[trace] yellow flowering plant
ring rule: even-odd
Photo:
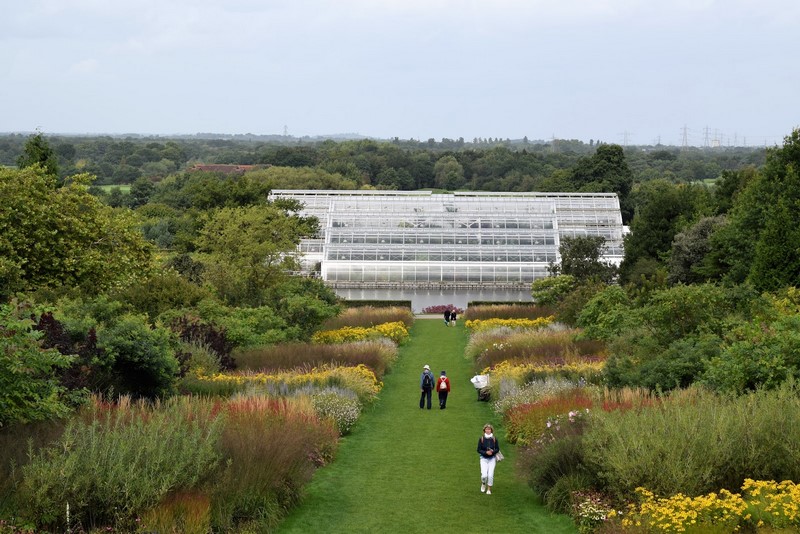
[[[546,327],[555,320],[555,316],[549,316],[533,319],[521,318],[503,319],[499,318],[467,320],[465,323],[466,328],[474,332],[501,327],[505,327],[517,329],[534,329]]]
[[[668,497],[659,497],[641,486],[635,490],[641,502],[629,505],[628,511],[622,516],[620,524],[623,529],[637,531],[679,533],[737,532],[743,529],[754,531],[781,529],[797,530],[800,525],[800,486],[791,481],[772,481],[745,479],[740,494],[723,489],[718,492],[694,497],[678,494]]]
[[[383,337],[390,339],[397,344],[401,344],[406,341],[409,335],[406,325],[401,321],[385,323],[370,327],[344,327],[334,330],[327,330],[316,332],[312,337],[312,342],[322,344],[334,344],[361,341]]]
[[[288,393],[308,385],[312,385],[320,388],[328,386],[338,386],[354,391],[362,402],[368,402],[376,397],[383,385],[372,370],[362,364],[355,366],[342,366],[324,365],[304,372],[300,371],[288,371],[271,374],[265,373],[219,373],[209,376],[198,376],[197,380],[223,384],[235,387],[241,391],[248,389],[271,387],[279,392],[284,392]]]

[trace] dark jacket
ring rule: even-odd
[[[436,379],[433,375],[429,370],[425,370],[421,375],[420,380],[420,387],[421,389],[425,389],[423,385],[424,378],[426,374],[430,376],[431,382],[431,386],[427,389],[433,390],[436,383]]]
[[[477,451],[481,457],[486,458],[493,458],[500,449],[498,440],[494,437],[488,439],[483,436],[482,435],[478,442]],[[487,452],[491,448],[493,452],[492,455],[487,454]]]

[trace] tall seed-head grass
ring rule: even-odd
[[[238,369],[245,371],[270,372],[292,370],[290,369],[319,367],[327,364],[343,366],[354,366],[362,363],[373,370],[380,379],[397,358],[397,345],[384,338],[374,340],[339,344],[294,343],[274,345],[238,351],[233,354]]]
[[[540,330],[491,330],[485,335],[475,334],[468,344],[467,353],[475,359],[475,364],[478,369],[493,366],[503,361],[510,361],[516,363],[560,363],[567,364],[579,361],[606,360],[605,345],[601,342],[578,339],[579,331],[573,329],[563,330],[552,330],[548,328]]]
[[[512,407],[523,404],[530,404],[546,398],[555,396],[565,391],[570,391],[576,388],[576,384],[574,382],[560,378],[553,377],[532,381],[520,386],[513,382],[502,383],[497,399],[492,405],[493,409],[498,415],[502,415]],[[505,390],[502,386],[506,385]]]
[[[321,328],[323,330],[334,330],[345,327],[362,327],[369,328],[380,324],[400,321],[409,329],[414,322],[414,315],[410,308],[396,306],[392,307],[379,307],[365,306],[363,307],[345,309],[341,314],[324,322]]]
[[[272,399],[264,397],[240,397],[231,401],[226,409],[226,425],[220,442],[225,460],[225,467],[214,487],[212,514],[214,527],[225,532],[235,528],[239,522],[256,521],[266,529],[273,528],[290,507],[298,503],[300,488],[310,479],[315,467],[331,461],[337,445],[338,433],[332,424],[317,417],[310,399]]]
[[[529,445],[547,431],[549,420],[574,411],[584,411],[592,408],[593,404],[591,399],[581,387],[562,391],[533,403],[517,405],[508,410],[504,416],[504,425],[509,442]]]
[[[197,492],[179,492],[170,495],[154,507],[142,514],[140,528],[150,532],[155,532],[167,534],[206,534],[211,531],[211,500],[208,495]]]
[[[259,392],[282,395],[288,395],[292,392],[309,385],[320,387],[335,386],[346,388],[354,392],[362,403],[372,402],[380,391],[383,385],[372,370],[362,364],[350,367],[326,365],[301,372],[295,371],[280,372],[272,374],[247,372],[229,373],[223,373],[210,377],[197,377],[196,381],[219,382],[235,386],[237,392],[247,392],[251,394]]]

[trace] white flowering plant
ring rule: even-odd
[[[362,410],[362,406],[356,395],[348,390],[337,388],[331,388],[316,392],[311,396],[314,409],[318,416],[332,419],[340,435],[346,435],[350,431],[357,421]]]

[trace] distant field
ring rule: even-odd
[[[130,184],[122,184],[120,185],[98,185],[97,187],[103,190],[107,193],[111,191],[111,190],[115,188],[120,188],[121,192],[126,194],[130,192],[130,188],[131,188]]]

